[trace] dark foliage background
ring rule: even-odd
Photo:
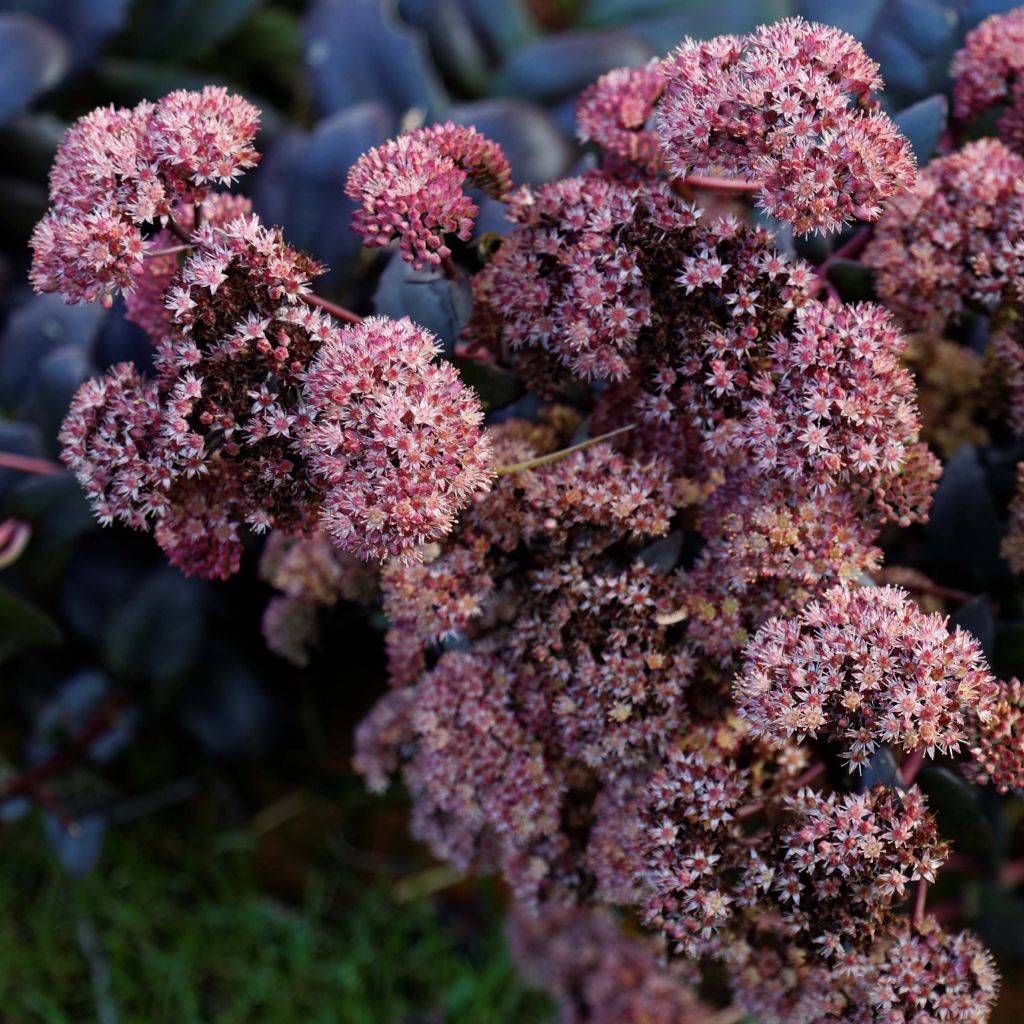
[[[483,884],[457,882],[407,842],[401,795],[371,799],[349,772],[352,729],[383,684],[379,620],[348,605],[335,611],[310,669],[297,671],[266,653],[258,623],[270,591],[257,577],[254,551],[239,577],[218,586],[184,578],[165,565],[150,537],[97,527],[69,475],[31,476],[0,469],[0,521],[14,517],[32,530],[25,550],[0,546],[0,787],[44,763],[98,718],[97,738],[48,777],[43,802],[22,796],[0,803],[0,1021],[521,1021],[546,1019],[546,1001],[522,988],[508,963],[500,933],[500,894]],[[359,250],[342,184],[357,155],[407,125],[442,117],[473,124],[505,146],[516,182],[538,182],[564,174],[582,158],[571,135],[579,90],[612,67],[639,64],[688,35],[711,36],[797,13],[849,30],[881,62],[890,106],[924,162],[945,126],[948,57],[980,19],[1015,5],[1001,0],[343,0],[0,0],[0,450],[53,460],[58,425],[79,382],[117,361],[148,365],[147,339],[115,309],[65,306],[57,296],[34,297],[26,283],[28,234],[46,207],[46,172],[66,124],[99,104],[134,104],[177,88],[226,83],[263,108],[262,165],[242,183],[260,215],[332,268],[320,291],[361,312],[406,312],[451,341],[465,306],[440,282],[424,284],[405,264]],[[938,582],[979,594],[957,616],[981,638],[1001,675],[1024,672],[1024,631],[1017,588],[998,552],[1019,451],[998,437],[989,448],[962,447],[948,463],[930,527],[890,547],[890,561],[915,565]],[[976,800],[950,776],[932,778],[933,799],[959,849],[985,857],[988,878],[971,883],[972,924],[1011,968],[997,1020],[1019,1020],[1012,963],[1024,953],[1024,900],[997,887],[998,872],[1019,824]],[[838,261],[829,276],[845,298],[871,289],[860,266]],[[477,381],[493,406],[515,396],[504,379]],[[493,208],[480,219],[480,231],[502,229]],[[968,328],[961,342],[981,349],[985,332]],[[814,239],[802,251],[818,262],[828,253]]]

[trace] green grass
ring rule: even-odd
[[[175,833],[172,841],[151,822],[113,830],[93,875],[79,883],[69,881],[44,847],[37,822],[23,821],[0,833],[0,1022],[20,1024],[98,1021],[102,1024],[279,1024],[441,1024],[536,1024],[550,1019],[550,1004],[519,981],[503,943],[498,901],[487,887],[478,887],[456,908],[425,897],[397,901],[390,886],[343,870],[311,872],[306,905],[297,908],[267,897],[256,882],[250,851],[234,849],[210,836]]]

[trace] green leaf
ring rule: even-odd
[[[457,367],[464,382],[475,389],[478,394],[485,411],[489,412],[504,408],[523,395],[525,391],[523,384],[518,375],[507,369],[492,365],[480,363],[470,359],[452,358],[451,362]]]
[[[54,646],[61,642],[61,633],[56,623],[43,611],[6,588],[0,588],[0,663],[27,649]]]
[[[992,852],[994,845],[994,839],[990,826],[982,814],[977,802],[974,790],[958,775],[946,768],[929,765],[922,769],[917,778],[917,783],[928,798],[928,806],[936,819],[941,835],[951,841],[957,852],[980,855]]]
[[[849,302],[866,300],[874,297],[873,284],[871,270],[856,260],[838,259],[828,264],[827,278],[835,287],[844,301]]]

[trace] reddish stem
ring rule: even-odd
[[[65,831],[73,837],[77,837],[80,830],[78,825],[68,814],[53,795],[45,787],[38,783],[32,783],[26,793],[55,818]]]
[[[855,259],[860,255],[872,237],[873,225],[866,225],[859,230],[833,252],[815,270],[815,280],[810,293],[815,294],[824,287],[830,287],[827,276],[828,268],[840,259]]]
[[[798,789],[810,783],[826,771],[826,765],[824,761],[818,761],[807,768],[790,786],[794,789]]]
[[[53,775],[74,763],[86,752],[93,742],[106,733],[116,721],[119,713],[129,696],[127,691],[122,690],[114,694],[69,744],[32,768],[8,780],[0,789],[0,803],[16,796],[37,796],[40,786]]]
[[[446,279],[450,280],[454,280],[458,278],[459,272],[451,256],[446,256],[441,263],[441,268]]]
[[[919,925],[923,920],[925,912],[926,897],[928,885],[927,881],[922,878],[918,883],[912,920],[915,925]]]
[[[909,786],[913,783],[923,764],[924,758],[924,753],[923,749],[916,749],[903,762],[900,769],[900,773],[902,781],[905,786]]]
[[[759,181],[692,174],[680,179],[676,179],[681,185],[706,190],[737,194],[747,194],[759,192],[764,186],[764,181]]]
[[[362,317],[317,295],[311,294],[306,294],[301,297],[307,304],[321,309],[343,322],[354,325],[362,322]]]
[[[55,475],[63,472],[63,467],[57,463],[42,459],[5,452],[0,452],[0,467],[37,475]]]

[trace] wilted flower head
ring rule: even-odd
[[[437,339],[405,318],[399,321],[374,316],[325,340],[304,381],[304,392],[314,421],[303,442],[314,470],[323,482],[326,494],[322,514],[324,527],[338,545],[365,558],[418,558],[418,546],[440,539],[451,530],[456,513],[479,491],[490,485],[490,443],[481,429],[483,413],[475,393],[463,385],[451,364],[434,362],[441,349]]]
[[[923,615],[898,588],[854,588],[839,586],[809,605],[797,616],[787,620],[773,619],[760,629],[745,650],[745,666],[735,682],[735,703],[756,736],[779,745],[790,737],[826,736],[838,743],[853,770],[863,768],[879,745],[892,744],[908,751],[920,749],[927,755],[956,753],[969,737],[969,720],[976,715],[984,721],[991,715],[996,689],[976,639],[960,628],[949,634],[940,615]]]
[[[109,301],[114,292],[130,290],[142,268],[148,240],[143,230],[165,224],[178,202],[199,202],[209,194],[211,181],[229,181],[259,160],[251,144],[258,127],[258,109],[221,88],[207,87],[200,92],[175,91],[156,104],[142,103],[132,109],[100,108],[80,119],[68,130],[58,150],[50,179],[51,210],[36,227],[31,243],[34,253],[31,280],[38,291],[59,291],[68,302]]]
[[[478,208],[464,190],[475,186],[494,198],[502,199],[511,187],[509,166],[500,146],[481,135],[473,128],[449,122],[407,132],[364,154],[350,170],[345,193],[362,205],[354,215],[352,225],[368,247],[381,247],[398,238],[403,257],[418,268],[427,263],[440,264],[452,254],[443,237],[449,233],[464,241],[469,240]]]
[[[909,144],[870,96],[883,86],[876,66],[856,40],[837,29],[789,18],[744,36],[721,36],[703,44],[687,40],[662,65],[667,85],[657,113],[658,129],[668,167],[678,176],[712,171],[760,182],[759,203],[771,216],[791,222],[799,233],[837,230],[850,219],[877,220],[884,200],[914,182],[914,159]]]
[[[1024,9],[1018,8],[988,18],[967,34],[964,47],[954,55],[949,74],[955,79],[953,94],[955,116],[964,122],[982,113],[992,105],[1006,104],[998,123],[999,135],[1007,145],[1020,152],[1024,146],[1024,95],[1021,84],[1021,73],[1024,69]]]
[[[657,59],[642,67],[614,69],[602,76],[582,93],[577,109],[577,135],[582,142],[594,142],[602,148],[606,169],[628,173],[656,174],[662,165],[658,136],[650,125],[656,105],[664,86]]]
[[[1024,293],[1024,160],[995,139],[982,139],[928,164],[919,175],[916,187],[896,197],[889,205],[863,255],[863,262],[875,270],[878,293],[906,326],[915,329],[941,331],[947,320],[971,303],[988,310],[1003,300],[1020,301]]]

